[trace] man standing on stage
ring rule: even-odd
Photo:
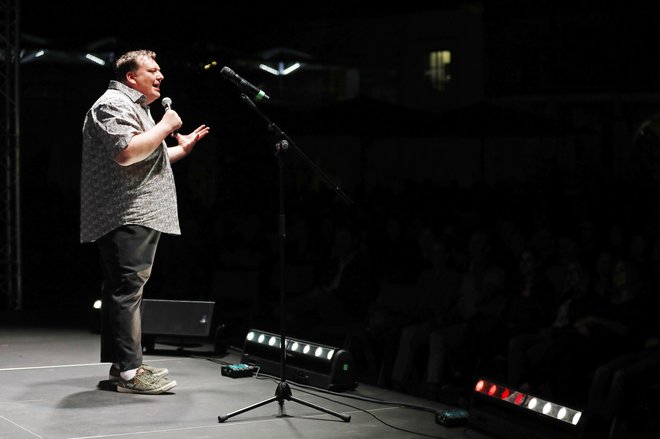
[[[169,370],[143,365],[142,358],[140,305],[144,286],[150,275],[160,234],[180,234],[175,184],[171,164],[189,154],[197,142],[208,134],[210,128],[202,125],[187,135],[177,134],[183,123],[176,112],[168,108],[157,124],[151,116],[149,105],[160,97],[160,87],[164,77],[156,60],[156,54],[148,50],[138,50],[125,53],[115,61],[115,80],[111,80],[106,91],[87,112],[83,126],[80,235],[81,242],[96,242],[103,276],[102,301],[101,362],[111,362],[110,380],[117,383],[117,391],[125,393],[160,394],[176,386],[176,381],[166,378]],[[168,147],[164,139],[171,135],[179,142],[176,146]]]

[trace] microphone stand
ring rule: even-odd
[[[278,235],[280,259],[279,263],[280,277],[280,361],[280,380],[273,397],[224,415],[217,416],[220,424],[237,415],[268,404],[277,401],[279,405],[279,417],[285,417],[284,401],[293,401],[339,418],[345,422],[350,422],[351,417],[333,411],[315,404],[294,397],[286,380],[286,349],[285,326],[285,295],[284,290],[285,254],[286,226],[286,220],[284,208],[284,168],[283,153],[292,147],[304,160],[309,166],[313,168],[347,205],[352,205],[353,201],[336,185],[332,183],[328,176],[301,150],[294,143],[281,129],[263,114],[246,94],[242,93],[241,97],[242,101],[255,111],[266,123],[269,130],[279,139],[275,145],[275,154],[278,158],[279,186],[279,224]]]

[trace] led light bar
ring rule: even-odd
[[[314,386],[334,389],[353,388],[357,386],[354,367],[353,358],[349,352],[339,348],[308,341],[286,337],[286,344],[285,348],[287,368],[287,379]],[[256,329],[250,329],[245,337],[242,359],[242,363],[259,365],[263,373],[277,375],[281,374],[281,335]]]
[[[557,420],[574,425],[579,422],[582,412],[578,410],[560,405],[526,393],[512,389],[504,385],[484,379],[479,379],[475,385],[474,391],[480,394],[503,401]]]
[[[543,398],[484,377],[476,381],[473,390],[470,405],[468,420],[468,425],[476,430],[481,430],[497,437],[509,439],[576,439],[578,432],[578,424],[582,415],[581,411]]]

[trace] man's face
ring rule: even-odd
[[[128,73],[127,76],[128,85],[146,96],[146,101],[147,105],[153,102],[160,97],[160,85],[164,77],[160,71],[160,68],[156,61],[148,57],[141,57],[139,67],[134,71]]]

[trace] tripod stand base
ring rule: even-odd
[[[299,399],[293,396],[290,388],[286,380],[279,383],[275,393],[275,396],[265,400],[230,413],[223,416],[218,416],[219,423],[222,423],[230,418],[240,414],[273,402],[277,401],[279,405],[279,417],[286,416],[284,412],[284,401],[286,400],[295,402],[331,415],[341,419],[345,422],[350,422],[351,417],[343,415],[320,406]]]

